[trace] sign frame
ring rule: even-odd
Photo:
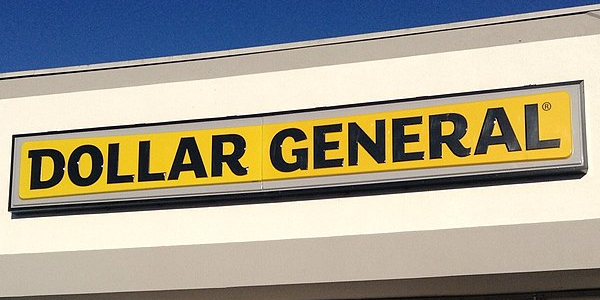
[[[491,179],[517,178],[521,181],[531,180],[530,176],[545,176],[565,174],[578,174],[582,176],[587,170],[587,156],[585,132],[584,88],[583,80],[566,82],[420,97],[307,109],[240,116],[92,128],[37,133],[13,134],[9,204],[9,211],[16,213],[43,211],[69,211],[85,209],[152,208],[165,208],[183,206],[199,206],[208,203],[223,205],[272,199],[283,201],[295,199],[294,195],[300,195],[304,198],[324,197],[339,195],[358,195],[362,193],[384,193],[395,187],[418,187],[423,190],[434,189],[447,185],[482,183]],[[571,113],[572,155],[565,159],[557,159],[513,162],[378,172],[336,175],[249,182],[197,186],[153,189],[149,194],[148,189],[53,197],[23,201],[19,195],[19,175],[20,149],[24,142],[38,140],[53,140],[71,138],[85,138],[97,136],[144,134],[220,128],[273,124],[288,122],[291,117],[296,121],[341,117],[367,113],[373,113],[448,105],[519,96],[554,91],[567,91],[570,96]]]

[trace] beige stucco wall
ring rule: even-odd
[[[213,79],[29,97],[1,100],[0,107],[3,115],[0,134],[4,146],[0,148],[0,157],[4,157],[1,193],[8,196],[12,134],[117,125],[239,115],[460,92],[577,80],[584,80],[587,133],[589,154],[589,173],[581,179],[575,180],[492,186],[349,198],[216,207],[19,219],[13,219],[7,210],[0,212],[0,235],[5,242],[0,244],[0,253],[23,253],[237,242],[411,231],[600,218],[600,203],[593,196],[598,180],[596,155],[594,149],[600,147],[600,141],[595,131],[599,127],[600,67],[596,57],[600,50],[600,35],[410,57]]]

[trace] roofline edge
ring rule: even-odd
[[[600,12],[600,4],[587,5],[528,13],[457,22],[370,33],[294,42],[216,51],[150,58],[91,64],[42,69],[0,73],[0,80],[13,79],[27,77],[44,76],[57,74],[94,71],[119,68],[127,68],[151,65],[192,61],[263,53],[267,52],[282,51],[304,48],[324,46],[335,44],[359,42],[369,40],[390,38],[413,35],[491,25],[516,22],[578,14],[586,14],[592,12]]]

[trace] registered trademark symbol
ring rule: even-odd
[[[545,111],[549,111],[552,107],[551,103],[548,102],[544,102],[542,105],[542,109]]]

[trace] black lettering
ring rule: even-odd
[[[464,116],[456,113],[447,113],[445,114],[433,115],[429,116],[430,148],[430,158],[433,159],[442,158],[442,144],[446,144],[453,154],[459,157],[464,157],[470,155],[470,148],[465,148],[459,140],[467,133],[467,121]],[[442,135],[442,122],[450,122],[453,124],[454,128],[452,133],[448,135]]]
[[[68,175],[70,179],[75,185],[80,186],[88,186],[94,184],[100,177],[102,173],[103,165],[103,157],[101,151],[96,147],[92,145],[82,145],[75,149],[71,154],[68,161]],[[91,172],[87,177],[83,177],[80,172],[79,163],[81,159],[84,154],[88,154],[91,158]]]
[[[178,147],[168,178],[168,180],[177,180],[179,176],[182,171],[193,171],[196,178],[207,177],[207,173],[198,147],[196,141],[194,137],[184,137],[180,139]],[[190,163],[184,163],[185,158],[187,153],[189,155]]]
[[[52,187],[58,184],[62,179],[64,175],[65,160],[63,155],[59,151],[52,149],[41,149],[37,150],[30,150],[28,155],[32,160],[32,164],[30,185],[30,189],[44,189]],[[48,157],[52,159],[53,163],[53,172],[51,177],[47,180],[41,180],[42,160],[43,157]]]
[[[134,182],[134,175],[130,174],[126,175],[118,175],[119,157],[119,143],[108,144],[108,157],[107,180],[108,184],[117,183]]]
[[[517,151],[521,151],[521,148],[517,139],[516,135],[504,109],[502,108],[491,108],[487,110],[474,155],[486,154],[488,150],[489,145],[497,145],[504,144],[506,148],[509,152]],[[493,136],[492,135],[496,123],[501,132],[501,135]]]
[[[385,120],[376,120],[375,125],[375,141],[372,140],[362,129],[358,124],[353,122],[348,124],[348,139],[349,143],[348,147],[349,165],[358,165],[358,145],[360,144],[375,161],[380,164],[385,162]]]
[[[539,140],[539,125],[538,104],[530,104],[525,106],[525,120],[526,124],[525,128],[526,134],[526,149],[529,150],[545,149],[550,148],[560,148],[560,138],[547,140]]]
[[[416,160],[424,160],[424,151],[406,153],[405,143],[419,142],[420,139],[419,134],[405,134],[405,126],[410,125],[415,125],[422,124],[422,119],[421,115],[416,117],[402,118],[392,120],[392,141],[393,162]]]
[[[292,154],[295,158],[295,162],[287,162],[283,159],[282,148],[283,143],[286,138],[292,138],[296,142],[302,141],[307,139],[306,135],[302,130],[295,128],[288,128],[278,132],[273,138],[270,145],[270,158],[272,166],[280,172],[291,172],[297,170],[306,170],[308,167],[308,149],[306,148],[293,149]]]
[[[332,124],[328,125],[316,126],[314,128],[313,137],[314,147],[313,151],[314,157],[314,168],[317,169],[321,168],[340,167],[343,165],[343,158],[326,159],[326,151],[329,150],[339,149],[339,141],[326,141],[326,133],[341,132],[342,130],[342,124]]]
[[[247,175],[248,170],[244,167],[243,167],[239,161],[244,154],[245,153],[246,143],[245,139],[241,136],[236,134],[228,134],[224,135],[217,135],[212,137],[212,163],[211,176],[222,176],[223,168],[223,163],[226,163],[234,174],[240,176]],[[223,143],[233,143],[234,148],[232,153],[227,155],[223,154]]]
[[[140,141],[139,144],[138,167],[138,175],[139,177],[138,182],[156,181],[160,181],[165,180],[165,173],[149,173],[150,153],[150,141]]]

